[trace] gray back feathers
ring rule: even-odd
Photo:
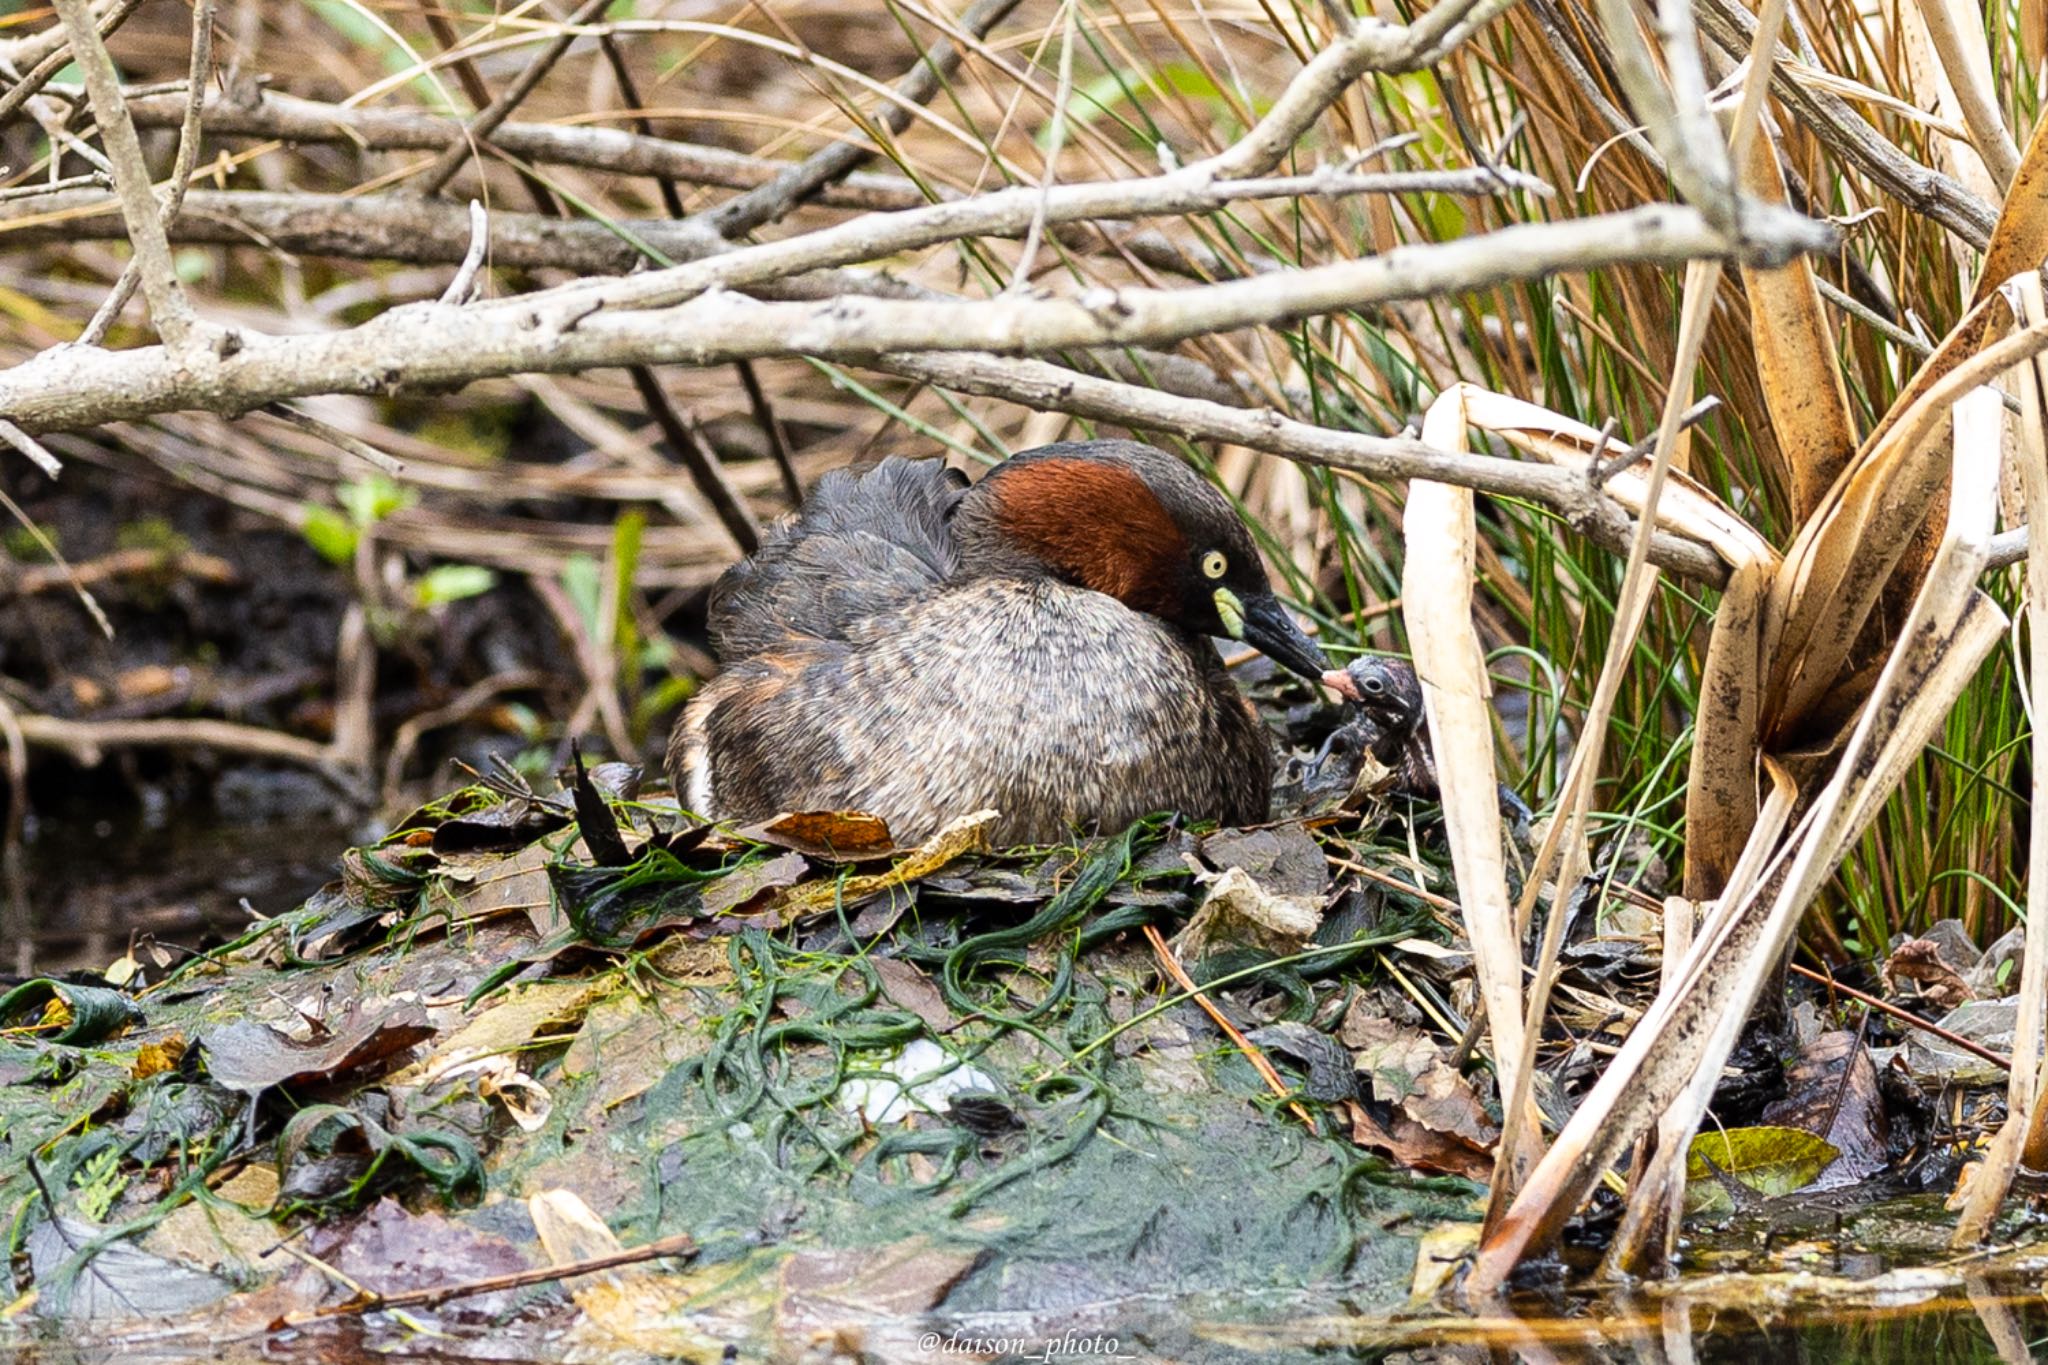
[[[874,464],[833,470],[818,481],[798,514],[772,527],[758,552],[727,570],[714,585],[709,599],[708,630],[716,654],[727,663],[787,646],[793,638],[843,641],[854,624],[912,601],[947,581],[958,565],[949,521],[968,485],[965,476],[935,460],[914,461],[892,456]]]

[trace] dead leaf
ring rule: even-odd
[[[867,961],[880,980],[882,996],[914,1014],[935,1034],[945,1034],[958,1025],[959,1019],[947,1005],[939,988],[929,975],[912,963],[900,959],[871,956]]]
[[[988,851],[988,834],[998,818],[997,811],[985,810],[959,817],[942,827],[934,836],[884,872],[820,880],[790,888],[769,903],[768,911],[790,917],[816,913],[924,878],[967,853]]]
[[[1202,858],[1219,871],[1239,867],[1268,892],[1320,902],[1329,887],[1329,866],[1321,847],[1302,825],[1290,822],[1276,827],[1246,830],[1223,829],[1201,840],[1199,850]]]
[[[825,861],[858,861],[888,856],[898,850],[886,823],[877,816],[855,811],[809,811],[785,813],[736,831],[741,838],[795,851]]]
[[[476,922],[503,914],[524,913],[538,928],[542,920],[550,919],[552,892],[546,869],[554,855],[544,843],[532,842],[512,855],[465,863],[464,870],[470,873],[468,884],[455,894],[455,915],[463,921]]]
[[[1477,1247],[1482,1227],[1478,1221],[1441,1223],[1425,1230],[1417,1242],[1413,1277],[1411,1283],[1411,1302],[1427,1300],[1440,1290]]]
[[[426,1059],[391,1076],[388,1084],[424,1086],[446,1079],[461,1068],[481,1058],[503,1056],[523,1047],[538,1035],[576,1022],[593,1001],[619,988],[614,980],[601,979],[535,982],[512,986],[459,1030],[443,1040]]]
[[[1405,1168],[1457,1175],[1483,1183],[1491,1181],[1495,1164],[1490,1155],[1453,1136],[1432,1131],[1397,1110],[1390,1125],[1383,1126],[1363,1105],[1351,1100],[1346,1105],[1351,1118],[1351,1138],[1357,1145],[1384,1153]]]
[[[327,1037],[303,1043],[292,1040],[269,1025],[249,1020],[233,1022],[207,1032],[200,1040],[209,1074],[221,1085],[252,1095],[276,1086],[325,1082],[401,1053],[434,1034],[423,1007],[416,1002],[400,1006],[369,1020],[353,1013],[334,1023]]]
[[[773,1330],[794,1359],[804,1346],[824,1334],[840,1338],[915,1319],[940,1305],[955,1286],[978,1265],[984,1253],[974,1248],[937,1248],[921,1237],[890,1245],[852,1250],[803,1250],[783,1262]]]
[[[746,864],[705,887],[700,901],[704,912],[715,915],[741,910],[769,892],[783,889],[800,881],[809,870],[809,862],[802,853],[786,852],[775,857]]]
[[[1943,1008],[1952,1008],[1974,998],[1974,993],[1956,969],[1941,958],[1938,944],[1926,939],[1910,939],[1900,944],[1887,959],[1882,970],[1882,976],[1889,990],[1897,994],[1901,980],[1918,984],[1921,994]]]
[[[1739,1206],[1740,1190],[1731,1190],[1727,1181],[1768,1197],[1789,1194],[1810,1186],[1837,1156],[1837,1150],[1822,1137],[1802,1129],[1777,1126],[1758,1126],[1702,1132],[1693,1139],[1688,1151],[1686,1177],[1686,1206],[1689,1211],[1726,1210]]]
[[[370,1291],[381,1294],[437,1288],[530,1270],[528,1258],[509,1240],[431,1211],[414,1213],[388,1196],[320,1242],[321,1258]],[[472,1321],[496,1320],[517,1305],[519,1292],[506,1289],[452,1300],[434,1310],[437,1315]]]
[[[1763,1123],[1802,1129],[1824,1137],[1840,1154],[1826,1174],[1830,1184],[1860,1180],[1888,1166],[1888,1130],[1875,1066],[1868,1051],[1855,1034],[1841,1030],[1826,1033],[1802,1049],[1786,1072],[1787,1096],[1768,1105],[1761,1116]]]
[[[1499,1139],[1499,1128],[1481,1105],[1469,1082],[1450,1066],[1441,1047],[1427,1035],[1385,1017],[1368,1013],[1362,1000],[1354,1003],[1340,1028],[1340,1039],[1353,1050],[1354,1069],[1368,1079],[1372,1098],[1395,1109],[1397,1115],[1426,1132],[1451,1139],[1483,1154]],[[1390,1141],[1420,1142],[1414,1134],[1403,1134],[1398,1128],[1392,1132],[1381,1129]]]
[[[1209,885],[1208,897],[1173,941],[1174,952],[1182,961],[1197,961],[1210,954],[1216,945],[1248,946],[1283,955],[1299,952],[1321,926],[1321,900],[1270,892],[1241,867],[1232,866],[1219,874],[1198,874],[1196,879]]]

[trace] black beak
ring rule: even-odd
[[[1269,593],[1250,598],[1245,604],[1243,639],[1275,662],[1312,682],[1319,682],[1329,665],[1321,650],[1293,621],[1275,596]]]

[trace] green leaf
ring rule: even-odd
[[[305,507],[302,534],[314,550],[331,563],[346,564],[353,556],[359,535],[349,520],[334,509],[318,504],[309,504]]]
[[[598,561],[586,554],[578,553],[570,556],[565,563],[561,576],[562,586],[576,608],[586,630],[595,635],[599,617],[602,589],[602,574]]]
[[[1840,1152],[1823,1138],[1806,1130],[1779,1126],[1760,1126],[1699,1133],[1688,1148],[1686,1204],[1688,1212],[1732,1211],[1734,1200],[1713,1174],[1709,1164],[1736,1182],[1763,1195],[1786,1195],[1811,1184]]]
[[[337,496],[358,528],[367,528],[414,502],[415,494],[380,474],[374,474],[362,480],[346,482],[337,487]]]
[[[141,1019],[141,1013],[124,993],[113,989],[35,977],[0,996],[0,1028],[22,1030],[47,1029],[47,1040],[62,1044],[83,1045],[98,1042]]]
[[[443,564],[435,567],[419,578],[413,586],[413,598],[420,607],[430,607],[480,595],[492,589],[498,580],[491,568],[466,564]]]

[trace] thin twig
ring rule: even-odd
[[[625,1266],[672,1257],[693,1257],[698,1247],[687,1234],[678,1234],[644,1245],[568,1263],[480,1278],[456,1284],[385,1293],[365,1289],[349,1301],[287,1316],[286,1323],[295,1324],[341,1316],[353,1316],[400,1308],[432,1308],[456,1299],[575,1278]]]
[[[62,465],[60,461],[32,437],[4,418],[0,418],[0,442],[11,447],[34,463],[48,476],[54,480],[62,473]]]
[[[777,469],[784,493],[792,510],[800,506],[803,499],[803,488],[794,463],[794,457],[786,430],[762,385],[753,361],[743,360],[736,363],[735,369],[746,393],[755,419],[769,443],[770,452]]]
[[[111,177],[102,171],[96,170],[83,174],[54,180],[32,183],[0,190],[0,202],[38,198],[66,190],[89,188],[106,189],[112,185]]]
[[[693,424],[678,412],[650,368],[634,365],[627,371],[647,410],[663,433],[664,439],[684,465],[743,555],[753,553],[761,544],[759,524],[728,477],[721,461]]]
[[[1062,34],[1056,91],[1044,158],[1039,210],[1031,219],[1009,286],[1012,291],[1022,290],[1029,282],[1045,228],[1045,207],[1057,177],[1057,165],[1066,138],[1068,106],[1071,100],[1076,21],[1075,0],[1064,0],[1055,20]]]
[[[52,77],[75,60],[67,40],[63,45],[43,56],[22,79],[0,95],[0,125],[4,125],[25,102],[44,88]],[[122,0],[99,21],[98,31],[103,37],[112,34],[145,0]],[[61,28],[53,31],[61,36]]]
[[[1166,941],[1155,925],[1145,924],[1142,931],[1164,970],[1236,1045],[1276,1096],[1287,1101],[1290,1112],[1314,1133],[1315,1121],[1299,1102],[1289,1098],[1293,1093],[1258,1046],[1250,1041],[1207,997],[1173,955]]]
[[[280,401],[264,405],[261,411],[316,436],[385,473],[394,476],[403,473],[405,466],[402,461],[358,438],[290,404]]]
[[[159,215],[167,234],[181,213],[202,140],[201,111],[211,70],[211,39],[216,0],[195,0],[185,105],[168,193]],[[99,346],[112,324],[129,302],[140,280],[141,255],[129,259],[109,296],[96,311],[78,339],[78,345]]]
[[[445,53],[449,54],[459,83],[474,110],[481,111],[491,103],[490,90],[477,69],[475,62],[461,52],[462,42],[446,12],[436,6],[426,6],[424,16],[429,30]],[[515,163],[515,168],[537,212],[554,217],[560,216],[560,204],[556,197],[538,177]],[[465,141],[470,134],[468,130],[451,121],[448,130],[432,144],[437,150],[452,147]]]
[[[788,168],[787,163],[719,148],[604,127],[506,122],[495,131],[490,144],[516,161],[574,166],[615,175],[637,175],[745,191],[765,184]],[[464,124],[456,119],[413,109],[352,107],[266,91],[258,103],[244,105],[211,91],[203,110],[205,130],[216,136],[240,136],[318,144],[339,143],[371,151],[439,151],[461,136]],[[836,207],[873,211],[920,207],[932,201],[912,180],[893,174],[855,173],[819,192],[817,202]],[[131,100],[131,113],[139,127],[177,127],[183,101],[152,95]],[[488,100],[488,90],[472,95],[480,109]],[[473,65],[465,60],[453,63],[458,76]]]
[[[480,200],[472,199],[468,206],[471,225],[470,245],[454,276],[440,297],[442,305],[461,306],[474,301],[476,280],[488,251],[490,236],[489,215]]]
[[[1794,962],[1790,967],[1791,972],[1826,987],[1832,992],[1846,996],[1909,1027],[1940,1039],[1944,1042],[2005,1070],[2011,1070],[2012,1059],[1984,1046],[1878,998],[1844,985],[1830,975],[1823,974]]]
[[[579,36],[575,27],[594,18],[607,7],[609,0],[585,0],[563,24],[560,32],[464,129],[462,138],[452,141],[443,152],[421,175],[413,188],[423,197],[435,196],[475,153],[476,147],[488,139],[567,52]]]

